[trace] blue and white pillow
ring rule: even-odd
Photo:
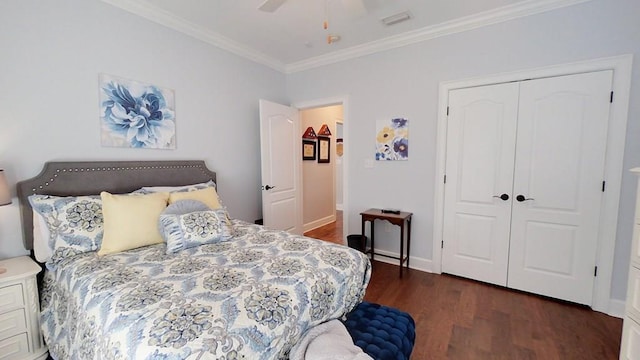
[[[177,201],[172,204],[168,205],[163,211],[160,215],[181,215],[197,211],[204,211],[212,209],[202,202],[197,200],[186,199],[184,200]],[[160,220],[158,223],[158,228],[159,232],[162,236],[166,244],[167,238],[164,226]]]
[[[229,240],[233,237],[233,229],[226,210],[223,208],[212,210],[200,210],[182,214],[168,213],[164,213],[160,215],[160,226],[162,229],[161,234],[165,238],[167,247],[166,254],[172,254],[182,250],[206,244],[218,243]]]
[[[87,252],[96,251],[100,248],[103,236],[103,224],[102,203],[99,195],[70,197],[62,197],[47,195],[31,195],[28,199],[33,209],[44,219],[49,232],[48,246],[53,254],[48,262],[54,264],[68,257]]]

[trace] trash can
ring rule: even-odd
[[[349,247],[360,251],[365,253],[365,249],[367,238],[366,236],[358,234],[347,235],[347,239],[348,245]]]

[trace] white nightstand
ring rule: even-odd
[[[0,274],[0,360],[47,359],[47,349],[43,342],[39,325],[40,307],[37,287],[36,276],[41,270],[40,266],[27,256],[23,256],[0,261],[0,268],[6,268],[6,272]]]

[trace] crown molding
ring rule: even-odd
[[[348,48],[323,55],[287,64],[244,45],[186,20],[153,5],[143,0],[100,0],[106,3],[159,24],[173,29],[232,53],[286,74],[290,74],[360,57],[417,43],[448,35],[462,32],[515,19],[571,6],[593,0],[529,0],[430,26]]]
[[[519,18],[537,14],[586,2],[593,0],[529,0],[519,3],[506,6],[419,29],[348,48],[327,54],[285,65],[285,73],[289,74],[319,67],[343,61],[421,42],[448,35],[462,32]]]
[[[286,67],[284,63],[235,41],[214,32],[208,30],[203,27],[188,21],[142,0],[102,0],[103,2],[177,31],[185,34],[232,53],[257,63],[262,64],[280,72],[286,72]]]

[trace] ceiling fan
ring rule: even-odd
[[[368,14],[370,8],[376,8],[372,3],[375,0],[334,0],[340,2],[345,13],[351,18],[358,18]],[[259,10],[272,13],[279,9],[287,0],[264,0],[262,4],[258,8]],[[328,30],[329,25],[328,23],[329,1],[335,1],[333,0],[324,0],[324,5],[325,9],[323,25],[324,30]],[[329,33],[326,38],[326,42],[330,45],[341,40],[341,35]]]
[[[365,2],[368,0],[338,0],[341,2],[344,9],[349,15],[353,17],[365,15],[368,11]],[[267,12],[274,12],[288,0],[265,0],[258,8],[259,10]]]

